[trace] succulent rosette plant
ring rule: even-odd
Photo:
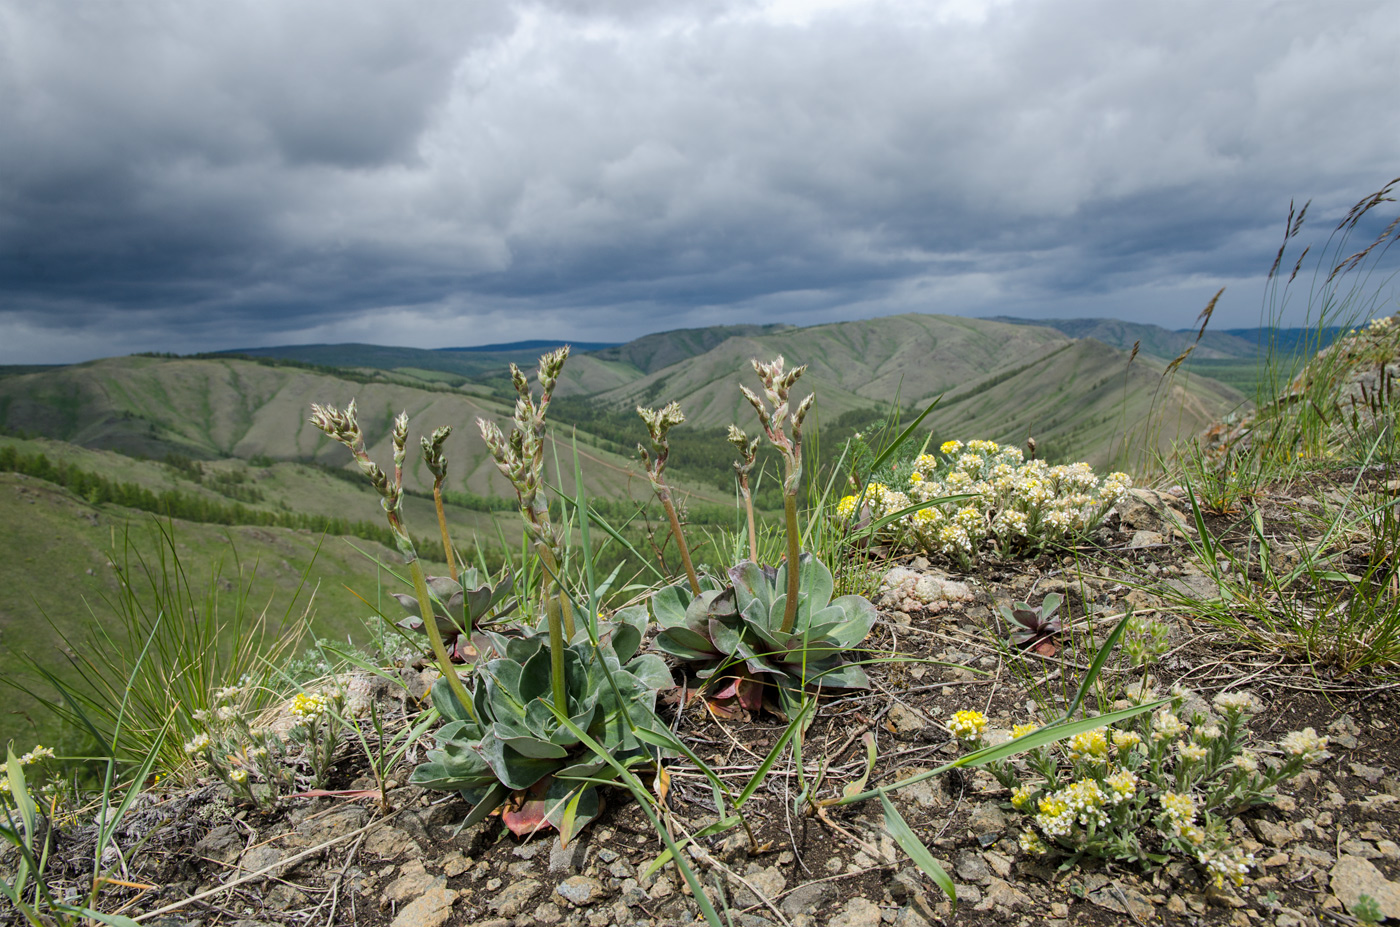
[[[602,801],[596,783],[581,780],[610,778],[615,774],[605,759],[589,751],[554,711],[549,636],[537,630],[516,638],[483,631],[500,657],[479,665],[471,692],[471,708],[462,705],[441,680],[432,690],[433,704],[448,723],[436,732],[436,746],[413,772],[412,783],[431,788],[458,791],[476,805],[468,820],[479,820],[504,803],[503,820],[512,832],[523,836],[547,825],[557,828],[565,842],[601,813]],[[658,691],[672,685],[669,669],[657,654],[637,654],[648,618],[645,609],[637,607],[619,612],[612,621],[599,622],[597,649],[583,627],[563,650],[565,716],[623,764],[649,760],[651,751],[633,732],[656,725],[654,709]]]
[[[791,625],[785,628],[788,580],[786,563],[773,569],[747,560],[728,570],[731,584],[722,590],[708,590],[691,599],[683,586],[669,586],[653,595],[650,608],[661,630],[656,639],[658,649],[685,663],[697,663],[696,677],[726,681],[710,691],[711,707],[724,715],[726,699],[736,699],[741,707],[752,711],[760,707],[764,686],[774,686],[781,701],[787,703],[803,689],[814,686],[831,689],[868,688],[869,679],[859,665],[848,661],[847,654],[864,642],[878,616],[875,608],[864,596],[848,595],[832,599],[834,580],[830,570],[808,552],[799,557],[797,605]]]
[[[508,615],[516,608],[517,602],[506,598],[514,591],[514,578],[508,574],[495,583],[483,582],[476,568],[468,568],[461,574],[461,583],[448,577],[428,576],[426,582],[432,597],[437,629],[450,656],[457,662],[468,662],[483,650],[481,641],[472,638],[482,619]],[[412,612],[411,616],[397,623],[400,628],[416,632],[425,631],[417,597],[408,594],[392,593],[402,606]]]
[[[1014,602],[1011,607],[999,605],[998,610],[1007,624],[1010,642],[1020,649],[1032,649],[1045,656],[1053,656],[1057,649],[1055,639],[1062,631],[1061,621],[1057,614],[1064,597],[1057,593],[1046,595],[1039,609],[1024,602]]]

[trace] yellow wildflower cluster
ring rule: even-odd
[[[1099,763],[1107,761],[1109,754],[1109,746],[1106,728],[1100,727],[1074,735],[1068,741],[1069,758],[1073,761],[1079,761],[1086,760]]]
[[[319,694],[298,693],[293,699],[289,711],[298,719],[303,722],[315,720],[325,714],[329,706],[329,702],[325,695]]]
[[[898,523],[916,543],[928,551],[968,557],[986,538],[994,538],[1002,552],[1031,541],[1045,543],[1093,529],[1132,484],[1128,475],[1116,472],[1101,480],[1087,463],[1052,466],[1041,460],[1026,461],[1018,448],[985,440],[947,441],[939,448],[943,458],[922,454],[915,461],[906,486],[897,489],[875,482],[866,488],[863,501],[875,518],[891,515],[913,505],[945,497],[969,495],[974,498],[953,503],[938,503],[903,516]],[[857,514],[858,496],[846,496],[837,503],[837,516],[848,521]]]
[[[1075,823],[1085,826],[1105,827],[1109,822],[1108,815],[1103,809],[1109,798],[1096,780],[1091,778],[1085,778],[1076,781],[1054,793],[1040,799],[1035,822],[1043,833],[1053,838],[1067,836]]]
[[[972,710],[962,710],[955,713],[948,725],[950,732],[961,740],[972,740],[978,738],[986,728],[987,718],[980,712]]]

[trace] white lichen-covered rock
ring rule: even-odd
[[[942,611],[958,603],[971,602],[973,598],[972,592],[966,584],[935,573],[923,573],[903,567],[894,567],[882,578],[880,607],[889,610],[907,612],[915,610]]]

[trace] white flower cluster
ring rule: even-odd
[[[1053,542],[1092,530],[1132,484],[1126,473],[1113,473],[1101,480],[1087,463],[1051,466],[1040,460],[1025,461],[1020,449],[983,440],[945,442],[940,448],[941,456],[919,455],[903,489],[872,482],[866,489],[863,502],[875,519],[894,514],[913,505],[951,496],[973,496],[953,502],[938,503],[903,516],[897,523],[925,550],[967,557],[986,538],[993,537],[1002,553],[1029,544]],[[863,500],[848,495],[837,504],[837,517],[850,520]]]

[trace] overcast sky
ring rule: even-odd
[[[1111,316],[1186,328],[1218,287],[1227,286],[1214,326],[1254,326],[1291,199],[1314,199],[1309,225],[1320,232],[1359,198],[1400,174],[1400,119],[1394,102],[1400,18],[1393,0],[1142,0],[963,0],[916,2],[845,0],[443,0],[0,0],[0,364],[68,361],[146,350],[183,352],[286,343],[360,341],[433,347],[552,337],[612,342],[663,329],[745,321],[812,323],[912,311],[1041,317]]]

